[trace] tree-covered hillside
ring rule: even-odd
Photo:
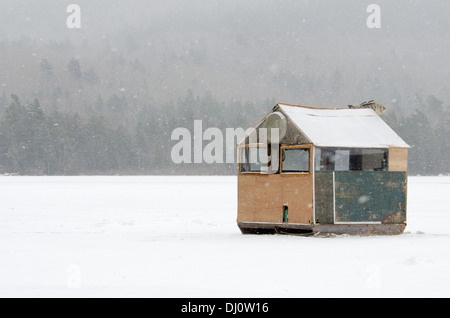
[[[448,173],[448,115],[450,107],[450,71],[448,55],[450,48],[450,21],[446,16],[448,1],[380,1],[382,21],[381,29],[369,29],[366,24],[368,4],[364,1],[347,2],[295,0],[278,1],[272,0],[190,0],[77,1],[81,9],[81,29],[70,29],[66,26],[67,4],[50,0],[25,1],[4,0],[0,5],[0,148],[0,173],[39,174],[71,174],[150,173],[155,174],[234,173],[233,167],[226,165],[180,167],[170,163],[171,133],[175,127],[192,128],[194,119],[203,119],[205,124],[223,129],[230,127],[251,127],[277,102],[324,107],[343,107],[373,99],[387,107],[386,119],[412,147],[410,172],[414,174],[431,174]]]

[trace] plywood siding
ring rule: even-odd
[[[309,224],[313,219],[313,184],[312,175],[279,175],[241,174],[238,178],[238,222],[283,223],[283,206],[287,204],[289,208],[289,223],[298,224]]]
[[[238,222],[259,222],[278,223],[282,222],[283,215],[282,204],[282,184],[277,175],[267,175],[248,174],[239,176],[238,193],[239,191],[238,204],[239,211],[238,216]]]
[[[280,179],[282,180],[283,188],[283,204],[287,204],[289,208],[289,223],[300,224],[306,224],[313,223],[313,182],[312,175],[308,176],[298,175],[279,175]]]
[[[407,172],[408,170],[408,148],[390,148],[389,151],[389,162],[388,167],[389,165],[389,171],[396,171]]]

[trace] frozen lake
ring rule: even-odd
[[[341,236],[329,238],[286,236],[242,236],[236,225],[237,203],[237,185],[235,177],[0,177],[0,297],[450,297],[450,177],[410,177],[408,196],[408,226],[404,235],[383,237],[359,237]]]

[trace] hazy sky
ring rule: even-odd
[[[247,97],[254,100],[254,96],[272,97],[289,102],[297,102],[292,95],[285,94],[276,88],[270,91],[270,83],[252,87],[248,81],[236,84],[243,69],[256,79],[264,79],[286,70],[299,77],[306,73],[330,78],[337,69],[348,85],[357,85],[351,81],[367,77],[374,77],[381,81],[411,87],[410,95],[422,91],[426,94],[434,94],[442,99],[449,99],[450,60],[447,55],[450,50],[450,20],[448,14],[450,7],[448,0],[344,1],[320,0],[181,0],[111,0],[79,1],[41,0],[0,0],[0,41],[28,38],[37,43],[68,40],[73,44],[72,56],[88,59],[92,65],[101,64],[106,47],[131,59],[154,54],[148,48],[158,42],[159,57],[165,53],[181,55],[192,47],[192,43],[198,43],[198,51],[204,51],[207,57],[204,69],[193,71],[188,68],[180,70],[178,64],[166,65],[165,74],[177,74],[183,78],[190,77],[192,82],[209,82],[198,89],[199,93],[207,90],[222,98],[235,95],[240,98],[246,97],[244,92],[237,92],[239,87],[247,87],[247,91],[255,91]],[[71,2],[81,6],[81,30],[67,29],[66,20],[69,15],[65,10]],[[368,29],[366,22],[368,17],[367,6],[374,2],[381,7],[381,29]],[[351,97],[342,96],[338,103],[355,102],[362,98],[353,92]],[[134,46],[148,49],[133,57],[129,52],[130,41]],[[189,84],[180,83],[175,90],[191,88]],[[232,40],[241,45],[238,49],[230,44]],[[316,99],[307,97],[306,102],[314,104]],[[330,99],[322,102],[335,102]]]
[[[274,0],[177,0],[131,0],[125,1],[111,0],[79,1],[39,0],[30,1],[20,0],[0,0],[0,18],[2,22],[0,32],[2,36],[12,37],[24,34],[31,37],[60,38],[69,34],[65,22],[67,17],[66,8],[71,3],[79,4],[82,10],[82,33],[93,35],[113,32],[125,28],[160,28],[178,30],[185,28],[203,30],[212,27],[214,31],[228,30],[232,31],[236,28],[250,28],[250,31],[260,30],[262,35],[271,30],[291,32],[312,32],[325,35],[330,32],[343,32],[352,37],[368,36],[365,21],[369,15],[366,11],[367,6],[372,3],[380,5],[382,12],[382,27],[379,33],[395,37],[449,36],[450,23],[448,17],[448,0],[420,0],[372,1],[290,0],[286,1]]]

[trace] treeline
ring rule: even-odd
[[[58,112],[44,113],[37,99],[31,105],[22,105],[17,97],[14,97],[14,102],[5,110],[0,126],[0,168],[3,173],[26,175],[64,175],[95,174],[99,173],[106,174],[133,169],[136,165],[137,156],[133,152],[130,135],[124,132],[122,128],[110,128],[103,118],[95,116],[83,119],[78,115],[63,114]]]
[[[262,117],[264,113],[259,112],[255,104],[249,103],[231,102],[226,109],[224,104],[218,102],[210,95],[198,98],[190,90],[184,98],[175,103],[170,103],[158,109],[149,106],[139,112],[137,121],[129,122],[126,127],[118,124],[110,118],[97,114],[73,114],[56,111],[45,111],[36,98],[32,104],[22,104],[18,96],[12,94],[12,102],[3,112],[0,122],[0,174],[27,175],[106,175],[125,174],[129,175],[142,174],[216,174],[221,175],[235,173],[235,165],[208,165],[204,164],[190,165],[175,165],[171,159],[171,149],[177,141],[171,141],[171,133],[175,128],[184,127],[193,130],[194,118],[203,120],[204,129],[211,127],[223,128],[224,132],[226,127],[250,127],[255,118]],[[266,105],[273,104],[271,100]]]
[[[228,127],[250,128],[275,105],[275,100],[268,100],[261,103],[219,102],[210,94],[200,97],[195,96],[190,90],[184,98],[157,108],[149,106],[144,108],[137,114],[136,119],[123,125],[105,115],[93,113],[88,114],[64,113],[57,111],[45,111],[37,99],[30,104],[23,104],[17,95],[12,95],[12,103],[2,111],[0,122],[0,173],[20,175],[111,175],[162,174],[167,175],[206,174],[227,175],[236,173],[235,164],[205,164],[175,165],[171,160],[171,150],[177,141],[171,141],[171,133],[175,128],[184,127],[193,132],[194,120],[203,120],[203,128],[216,127],[224,130]],[[450,112],[443,107],[443,102],[430,95],[419,107],[406,116],[391,110],[382,118],[411,146],[409,162],[409,171],[411,175],[429,175],[448,174],[450,170],[449,160],[450,150],[448,139],[450,135]]]
[[[444,106],[443,102],[438,99],[435,96],[431,95],[425,98],[416,96],[417,106],[407,115],[403,115],[392,110],[382,118],[411,146],[409,153],[409,171],[410,175],[450,175],[450,109]]]

